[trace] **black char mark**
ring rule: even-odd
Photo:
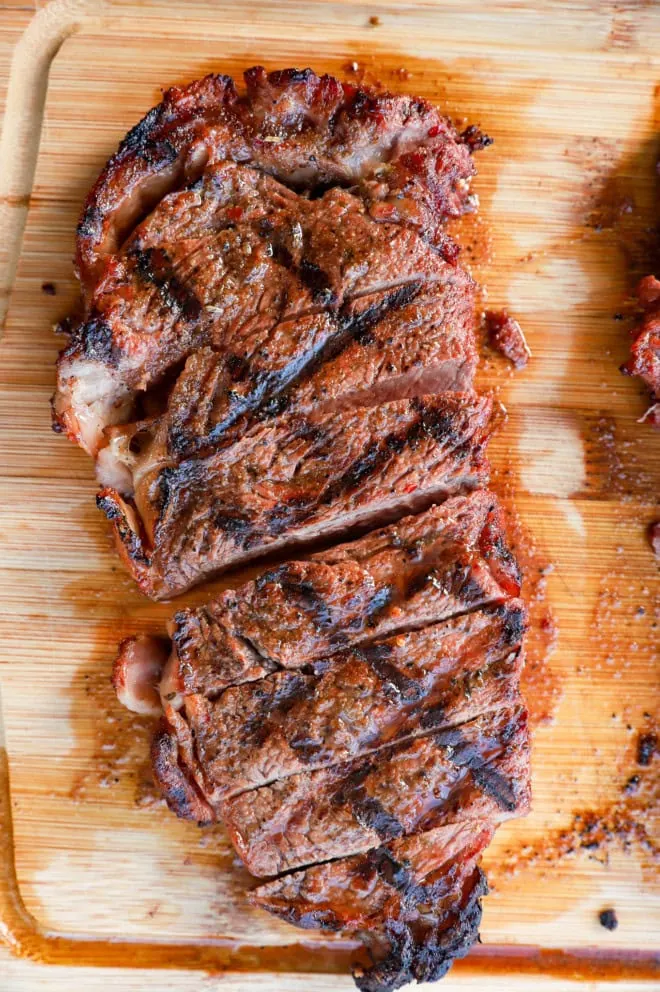
[[[396,817],[387,811],[377,798],[367,795],[362,782],[374,768],[373,762],[366,762],[357,769],[343,782],[341,787],[330,800],[334,806],[350,806],[354,817],[361,826],[376,833],[382,842],[387,842],[402,836],[404,832],[403,827]]]
[[[359,992],[390,992],[412,982],[431,982],[439,980],[446,974],[454,960],[465,956],[478,939],[478,931],[481,920],[481,898],[489,892],[485,877],[478,868],[466,903],[456,910],[449,925],[428,923],[408,924],[399,920],[389,920],[384,929],[384,933],[389,945],[387,956],[363,972],[353,974]]]
[[[156,286],[164,303],[171,311],[176,312],[188,322],[193,322],[200,319],[203,312],[201,304],[190,288],[179,280],[172,268],[168,257],[165,251],[159,248],[150,248],[145,250],[137,250],[131,254],[135,260],[138,273],[141,279]]]
[[[359,653],[376,673],[382,684],[382,690],[388,699],[406,704],[410,704],[420,701],[424,695],[424,690],[418,681],[407,677],[398,669],[388,661],[388,656],[391,652],[391,648],[385,644],[364,647]]]

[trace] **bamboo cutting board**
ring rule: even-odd
[[[660,514],[660,435],[637,421],[645,409],[641,388],[616,371],[627,353],[631,285],[653,266],[659,82],[660,9],[652,3],[338,3],[192,2],[181,4],[53,0],[33,20],[14,58],[0,163],[4,284],[13,286],[0,357],[0,588],[2,709],[10,778],[4,813],[5,874],[0,903],[4,934],[18,952],[61,963],[325,973],[347,972],[352,943],[302,934],[248,907],[243,894],[248,876],[235,864],[224,834],[174,820],[152,792],[146,761],[149,724],[120,710],[107,681],[116,641],[134,631],[161,631],[173,606],[146,602],[120,568],[95,505],[91,461],[50,431],[48,404],[58,343],[51,329],[76,299],[71,262],[75,224],[84,194],[125,131],[159,98],[159,87],[216,71],[234,74],[257,62],[272,68],[301,64],[428,97],[454,117],[480,124],[496,142],[478,158],[480,214],[457,225],[466,263],[487,287],[489,307],[507,306],[523,324],[535,358],[522,374],[487,355],[481,385],[495,390],[510,416],[492,446],[495,487],[518,509],[512,525],[527,576],[534,620],[526,691],[534,720],[534,811],[527,819],[501,828],[484,861],[495,890],[485,902],[482,947],[455,974],[528,972],[650,981],[660,937],[660,889],[655,858],[658,764],[638,765],[639,739],[653,732],[658,711],[658,569],[644,532]],[[606,907],[617,910],[618,930],[604,930],[597,915]],[[28,201],[27,221],[15,279],[12,266]],[[202,602],[208,587],[176,602]],[[350,987],[350,979],[334,978],[327,987]]]

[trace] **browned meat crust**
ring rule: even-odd
[[[625,374],[639,376],[651,391],[651,405],[643,419],[655,427],[660,427],[660,281],[653,276],[647,276],[638,285],[638,296],[644,315],[631,349],[631,358],[621,369]]]

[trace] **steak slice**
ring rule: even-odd
[[[642,419],[647,420],[655,427],[660,427],[660,281],[651,275],[641,281],[638,287],[638,299],[644,311],[644,315],[631,350],[631,358],[621,369],[625,374],[639,376],[651,391],[651,405]]]
[[[523,603],[515,599],[504,606],[475,612],[449,621],[340,652],[313,664],[314,674],[283,670],[257,681],[229,688],[213,700],[198,694],[184,696],[185,716],[194,740],[196,757],[212,787],[206,797],[219,815],[223,815],[219,801],[234,794],[303,771],[319,768],[373,752],[391,741],[429,732],[429,728],[463,722],[490,708],[515,703],[518,676],[522,665],[521,643],[526,624]]]
[[[350,528],[371,526],[424,506],[433,499],[486,483],[488,466],[484,454],[491,401],[483,396],[453,393],[338,414],[328,418],[283,418],[255,429],[231,447],[203,459],[191,459],[143,478],[136,494],[137,510],[113,489],[102,490],[97,501],[112,522],[121,556],[142,590],[156,599],[176,595],[213,574],[271,551],[336,536]]]
[[[330,549],[302,562],[290,562],[267,571],[254,581],[226,592],[201,608],[178,611],[171,626],[173,650],[162,690],[164,697],[193,693],[216,694],[229,686],[260,678],[280,668],[295,669],[362,642],[441,621],[491,603],[498,604],[520,592],[520,574],[506,542],[502,513],[495,494],[480,490],[469,495],[451,498],[441,505],[370,534],[359,540]]]
[[[230,77],[212,74],[187,86],[166,91],[161,104],[150,111],[127,135],[95,183],[87,199],[78,228],[77,265],[84,288],[92,286],[107,255],[115,253],[135,225],[169,192],[198,178],[206,168],[224,160],[247,162],[297,188],[311,190],[335,185],[356,186],[376,219],[394,220],[421,228],[429,238],[442,238],[437,226],[445,217],[459,215],[469,204],[469,184],[474,171],[470,152],[484,143],[471,128],[461,138],[448,120],[426,101],[342,83],[330,76],[319,77],[310,70],[284,70],[268,74],[256,66],[244,73],[248,93],[240,98]]]
[[[529,806],[529,746],[525,711],[500,709],[480,715],[476,720],[384,749],[371,756],[327,769],[302,773],[227,800],[223,805],[222,815],[238,855],[254,876],[271,876],[307,865],[361,852],[398,838],[461,820],[488,820],[493,823],[526,813]]]
[[[420,982],[437,980],[445,974],[453,960],[466,954],[477,939],[481,913],[480,898],[488,892],[484,876],[477,866],[479,857],[494,835],[494,826],[488,821],[472,821],[443,826],[422,834],[399,839],[374,850],[288,874],[261,886],[251,893],[251,903],[305,929],[368,931],[376,962],[372,968],[354,975],[361,992],[389,992],[415,979]]]

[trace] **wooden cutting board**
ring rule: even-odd
[[[1,286],[13,286],[0,357],[0,595],[2,708],[9,777],[4,806],[5,875],[0,900],[1,932],[16,950],[47,961],[182,968],[346,972],[353,945],[298,932],[246,906],[246,875],[235,863],[223,833],[176,821],[153,794],[146,765],[149,724],[124,712],[112,698],[108,677],[116,642],[133,631],[160,631],[174,606],[146,602],[120,568],[95,505],[91,462],[50,430],[48,407],[58,342],[51,329],[76,299],[71,260],[75,225],[84,194],[123,134],[159,97],[159,86],[263,63],[270,68],[301,64],[428,97],[454,117],[480,124],[496,142],[478,158],[480,213],[458,225],[466,263],[486,288],[489,307],[507,306],[522,322],[534,355],[526,371],[513,374],[501,359],[487,355],[481,380],[508,408],[509,420],[492,445],[495,486],[517,510],[514,529],[534,606],[527,693],[534,720],[534,811],[527,819],[501,828],[484,861],[495,890],[485,902],[482,947],[455,974],[543,972],[562,982],[574,976],[651,980],[660,934],[660,891],[652,841],[659,761],[638,765],[639,740],[653,731],[658,711],[659,569],[646,540],[646,527],[659,516],[660,436],[638,421],[645,408],[642,389],[617,371],[627,352],[634,280],[654,265],[660,9],[652,3],[417,2],[413,3],[154,3],[54,1],[38,12],[14,57],[0,164]],[[619,928],[610,932],[599,925],[599,912],[614,907]],[[27,220],[15,278],[13,269],[25,212]],[[176,602],[201,602],[208,587]]]

